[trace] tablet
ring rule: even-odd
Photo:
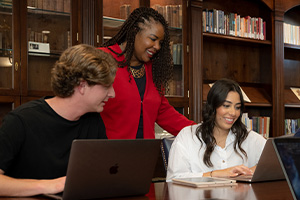
[[[227,179],[223,178],[209,177],[192,177],[190,178],[176,178],[172,179],[173,183],[189,186],[194,187],[208,187],[225,186],[230,186],[237,185],[236,181],[234,180]]]

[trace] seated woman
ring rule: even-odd
[[[244,107],[244,102],[241,90],[237,83],[228,79],[222,79],[215,82],[213,86],[210,90],[207,97],[207,102],[203,111],[203,121],[201,124],[185,127],[177,136],[171,147],[167,175],[167,181],[171,181],[172,178],[187,177],[200,177],[204,176],[215,177],[233,177],[241,175],[252,175],[264,147],[266,140],[259,134],[251,130],[247,130],[246,126],[241,121],[242,112]]]

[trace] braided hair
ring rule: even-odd
[[[103,47],[108,47],[113,45],[117,43],[119,45],[126,41],[126,46],[124,50],[120,54],[115,52],[111,48],[110,50],[119,56],[125,55],[125,60],[119,63],[119,67],[130,66],[130,61],[133,55],[134,49],[135,38],[137,33],[141,30],[140,24],[144,24],[153,20],[157,22],[161,23],[164,28],[164,39],[161,44],[161,49],[153,56],[152,61],[152,65],[153,81],[157,89],[162,96],[169,83],[172,78],[173,72],[173,65],[172,58],[170,50],[170,37],[168,28],[168,24],[162,15],[152,8],[144,7],[139,8],[135,9],[124,23],[118,33],[108,41],[101,45]],[[128,72],[131,73],[128,67]]]

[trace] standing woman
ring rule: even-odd
[[[118,62],[119,66],[113,86],[115,90],[116,96],[112,101],[107,102],[101,115],[104,121],[109,139],[155,138],[154,126],[156,121],[163,129],[176,136],[180,130],[187,126],[195,123],[189,120],[175,110],[168,102],[164,95],[165,89],[172,76],[173,66],[172,57],[170,51],[170,38],[167,23],[161,14],[151,8],[142,7],[134,10],[122,26],[120,31],[111,39],[102,45],[101,49],[113,55]]]
[[[247,130],[245,125],[242,123],[241,118],[244,105],[244,102],[241,90],[237,83],[228,79],[222,79],[215,82],[210,90],[207,97],[207,101],[203,111],[203,123],[184,128],[178,135],[172,145],[168,164],[167,181],[171,181],[172,178],[185,177],[200,177],[204,176],[219,177],[232,177],[242,175],[251,175],[255,169],[265,144],[266,140],[259,134],[251,130]]]

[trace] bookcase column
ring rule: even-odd
[[[79,0],[78,4],[80,9],[78,19],[79,17],[79,27],[81,30],[79,33],[78,38],[78,42],[81,43],[88,44],[94,46],[98,46],[102,42],[99,37],[100,33],[102,30],[102,8],[101,10],[102,1],[98,0]]]
[[[273,59],[273,69],[272,76],[273,76],[272,80],[273,94],[273,117],[272,121],[273,127],[273,137],[283,135],[285,127],[284,124],[285,115],[284,100],[284,62],[283,64],[284,57],[283,24],[283,20],[284,12],[280,10],[275,10],[274,21],[274,32],[277,34],[273,34],[274,38],[273,44],[274,42],[273,50],[274,54]]]
[[[190,48],[191,49],[190,56],[191,71],[190,72],[190,101],[190,105],[194,105],[190,109],[191,119],[192,119],[199,124],[202,120],[203,98],[202,92],[203,88],[203,72],[202,68],[203,62],[203,42],[202,31],[203,33],[202,26],[202,1],[191,1],[191,13],[190,17],[191,23],[191,30],[189,31],[190,35]]]

